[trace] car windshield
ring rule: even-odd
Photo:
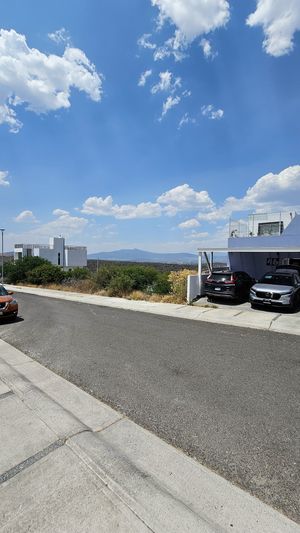
[[[261,283],[268,284],[279,285],[294,286],[294,280],[293,276],[286,274],[288,275],[280,274],[274,274],[270,273],[263,276],[263,277],[260,281]]]
[[[211,280],[216,281],[227,281],[231,279],[231,273],[225,272],[223,273],[213,273],[210,278]]]
[[[8,295],[8,293],[4,287],[0,285],[0,296],[4,296]]]

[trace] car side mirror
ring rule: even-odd
[[[8,291],[8,295],[12,295],[15,293],[12,291]]]

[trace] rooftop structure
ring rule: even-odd
[[[87,248],[82,246],[75,246],[65,245],[65,239],[62,237],[51,237],[49,240],[49,245],[41,244],[15,244],[14,249],[14,259],[16,260],[31,256],[40,257],[49,261],[54,265],[59,266],[65,269],[68,269],[76,267],[87,267]]]

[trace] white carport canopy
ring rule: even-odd
[[[198,248],[198,275],[201,276],[202,272],[203,255],[204,255],[209,269],[212,272],[213,264],[214,253],[276,253],[300,253],[300,246],[291,246],[262,247],[226,247],[202,248]]]

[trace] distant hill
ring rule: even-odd
[[[123,249],[109,252],[100,252],[88,255],[88,259],[95,259],[111,261],[122,261],[137,262],[158,263],[181,264],[197,264],[197,255],[189,253],[160,253],[152,252],[136,249]]]

